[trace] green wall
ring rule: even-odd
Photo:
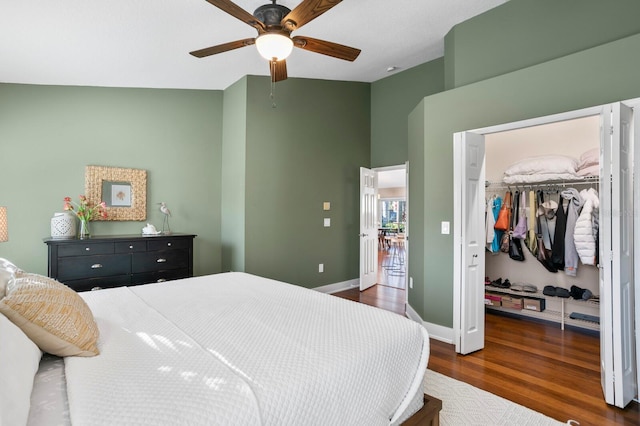
[[[445,80],[447,89],[458,87],[551,60],[635,34],[640,32],[640,3],[636,0],[512,0],[454,27],[445,38],[446,65]]]
[[[370,84],[362,83],[299,79],[289,79],[277,84],[274,102],[270,98],[269,78],[250,76],[248,80],[246,159],[246,206],[245,271],[289,282],[309,288],[359,278],[359,166],[369,166],[370,156]],[[331,210],[323,211],[322,206],[325,201],[331,202]],[[323,227],[324,217],[331,218],[331,227]],[[324,263],[324,273],[317,272],[319,263]]]
[[[409,69],[377,81],[371,84],[371,167],[378,167],[404,164],[408,159],[408,136],[407,117],[412,110],[424,97],[444,90],[444,58],[440,58]]]
[[[85,165],[97,165],[143,169],[147,170],[147,220],[140,222],[91,222],[93,234],[138,234],[148,221],[161,228],[163,218],[156,203],[166,201],[173,214],[170,223],[173,232],[196,233],[194,266],[196,275],[220,271],[220,165],[222,134],[222,91],[208,91],[71,87],[0,84],[0,204],[8,207],[10,241],[0,244],[0,257],[8,258],[27,271],[43,274],[47,272],[47,246],[41,241],[50,235],[50,219],[54,212],[62,211],[63,197],[69,196],[76,200],[84,191]]]
[[[223,106],[223,134],[222,161],[222,196],[221,200],[222,212],[222,271],[245,271],[245,197],[246,175],[247,103],[247,78],[244,77],[225,90]]]
[[[440,235],[440,221],[453,219],[453,134],[457,132],[542,116],[633,98],[640,97],[637,71],[640,66],[640,57],[634,53],[640,51],[640,34],[624,39],[511,73],[424,98],[420,105],[411,114],[409,120],[410,132],[409,155],[412,160],[410,170],[410,182],[419,182],[420,188],[411,188],[410,200],[414,191],[420,191],[424,197],[422,204],[412,203],[410,216],[412,233],[409,252],[423,263],[425,269],[410,260],[410,274],[420,288],[409,291],[409,302],[425,321],[449,327],[453,325],[453,235]],[[416,239],[416,228],[423,231]]]

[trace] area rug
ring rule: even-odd
[[[427,369],[427,377],[424,392],[437,398],[442,401],[442,410],[440,414],[440,425],[444,426],[479,425],[506,425],[510,426],[517,425],[566,425],[540,413],[468,384]]]

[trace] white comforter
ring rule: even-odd
[[[94,313],[101,331],[99,343],[100,355],[92,358],[70,357],[65,360],[71,420],[74,425],[131,424],[328,425],[380,425],[394,423],[420,389],[428,357],[428,337],[423,327],[399,315],[287,284],[242,273],[227,273],[158,284],[81,293]]]

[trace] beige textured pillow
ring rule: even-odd
[[[0,301],[0,312],[6,316],[15,324],[35,343],[44,351],[59,356],[93,356],[99,354],[96,344],[99,335],[99,331],[90,309],[82,298],[73,290],[51,278],[35,274],[27,273],[19,271],[8,283],[5,298]]]

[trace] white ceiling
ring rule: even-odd
[[[378,171],[377,175],[378,177],[378,188],[398,188],[406,186],[406,170],[404,167],[399,169]]]
[[[218,9],[204,0],[56,0],[0,0],[0,82],[10,83],[119,87],[181,88],[222,90],[245,75],[268,75],[268,65],[251,46],[201,59],[192,57],[188,52],[218,44],[256,36],[256,31],[252,27]],[[345,0],[294,33],[359,48],[363,51],[353,63],[298,49],[287,60],[289,77],[368,82],[372,82],[388,76],[387,67],[396,66],[397,72],[440,57],[444,52],[444,36],[454,25],[503,3],[508,0]],[[236,4],[251,13],[260,5],[269,4],[270,0],[236,0]],[[278,3],[293,9],[301,0],[279,0]]]

